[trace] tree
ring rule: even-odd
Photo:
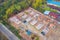
[[[15,9],[15,6],[13,4],[11,7],[6,10],[6,13],[4,17],[6,20],[8,18],[10,14],[12,14]]]
[[[28,5],[25,1],[21,1],[23,2],[20,2],[21,8],[24,9],[28,7]]]
[[[42,2],[44,1],[40,0],[34,0],[33,4],[32,2],[32,7],[36,9],[41,5],[42,5]]]
[[[17,4],[15,4],[15,9],[19,11],[21,11],[21,6]]]
[[[26,3],[30,6],[32,6],[32,4],[34,0],[26,0]]]

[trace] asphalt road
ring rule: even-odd
[[[9,30],[2,24],[0,22],[0,31],[10,40],[21,40],[17,37]]]

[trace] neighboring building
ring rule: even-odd
[[[53,12],[47,11],[45,11],[44,14],[47,15],[48,15],[53,18],[57,18],[59,14]]]
[[[57,18],[58,16],[58,14],[53,12],[51,12],[48,14],[54,18]]]
[[[36,40],[38,38],[40,40],[47,40],[45,39],[50,40],[56,40],[54,39],[58,40],[59,39],[60,40],[60,30],[59,32],[60,28],[60,24],[57,24],[59,23],[55,20],[54,19],[52,20],[53,19],[49,17],[36,10],[32,9],[34,8],[29,7],[29,8],[21,12],[14,16],[9,18],[9,20],[10,24],[14,26],[16,29],[20,30],[20,34],[19,32],[20,36],[22,36],[24,39],[29,40]],[[52,37],[53,36],[55,37]],[[57,37],[56,38],[56,36],[57,36]]]
[[[60,14],[54,12],[46,11],[45,10],[44,14],[49,16],[60,22]]]
[[[48,6],[53,9],[60,11],[60,8],[56,6],[52,5],[49,4]]]

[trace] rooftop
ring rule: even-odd
[[[21,36],[27,40],[29,39],[29,40],[33,40],[31,38],[33,34],[39,36],[41,40],[44,40],[44,38],[47,38],[50,37],[51,34],[52,34],[52,31],[55,32],[54,30],[59,31],[57,29],[60,28],[59,26],[60,26],[60,24],[58,24],[56,20],[53,19],[53,20],[51,18],[41,13],[42,13],[30,7],[26,10],[22,12],[21,12],[14,16],[9,18],[9,21],[10,21],[11,25],[13,25],[16,29],[20,29],[22,27],[22,29],[25,29],[20,31],[20,33],[19,33]],[[32,33],[30,36],[26,34],[26,30],[30,30]],[[28,34],[30,34],[30,32]],[[25,34],[25,37],[24,37]],[[55,27],[57,27],[55,28]],[[44,35],[44,34],[46,34]],[[27,38],[27,37],[29,37]],[[44,37],[45,36],[45,37]],[[53,38],[53,37],[52,37]],[[43,38],[43,39],[42,39]]]

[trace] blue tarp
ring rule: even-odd
[[[31,31],[30,30],[26,30],[26,33],[29,35],[31,35]]]

